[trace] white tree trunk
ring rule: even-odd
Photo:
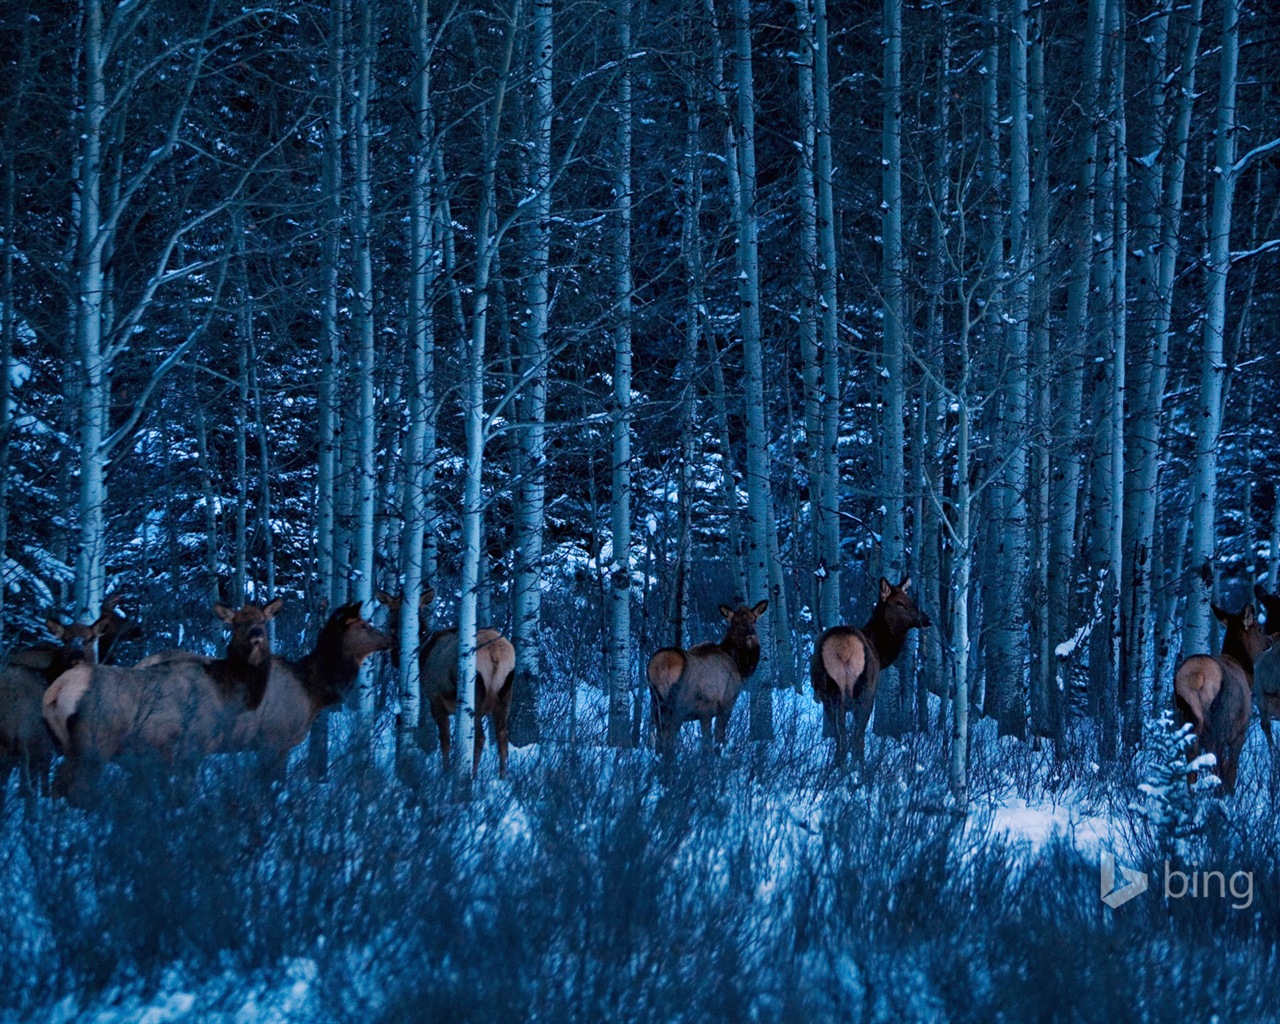
[[[1051,644],[1058,644],[1075,632],[1071,622],[1074,575],[1077,563],[1075,547],[1076,522],[1082,466],[1075,442],[1081,430],[1085,355],[1083,345],[1089,334],[1089,296],[1094,246],[1095,185],[1100,115],[1097,108],[1101,85],[1104,0],[1089,0],[1082,68],[1080,115],[1082,138],[1076,162],[1076,204],[1070,217],[1071,265],[1065,316],[1062,331],[1065,366],[1062,386],[1055,399],[1060,424],[1054,444],[1061,451],[1052,494],[1050,549],[1049,635]]]
[[[532,140],[528,150],[528,188],[532,195],[527,225],[526,284],[526,318],[520,341],[522,374],[529,376],[520,405],[520,440],[523,475],[515,511],[515,538],[514,625],[518,683],[514,694],[510,730],[513,743],[520,744],[537,741],[536,692],[541,680],[541,579],[546,481],[545,427],[548,367],[549,271],[551,236],[551,150],[554,107],[552,85],[554,46],[552,0],[533,0]]]
[[[1026,0],[1014,0],[1009,37],[1010,109],[1010,212],[1006,229],[1010,243],[1011,260],[1007,315],[1004,331],[1007,382],[999,433],[1004,465],[996,492],[1002,544],[994,590],[999,618],[988,617],[992,646],[1003,667],[988,684],[1000,733],[1024,738],[1026,725],[1026,687],[1023,667],[1027,657],[1026,570],[1028,564],[1027,521],[1028,350],[1031,276],[1033,261],[1031,229],[1031,178],[1028,107],[1028,16]]]
[[[803,47],[797,59],[797,78],[800,113],[800,155],[797,166],[796,190],[799,225],[798,329],[802,364],[806,468],[809,480],[811,574],[804,594],[814,618],[816,633],[837,623],[823,615],[823,597],[836,566],[826,564],[823,555],[823,524],[832,507],[832,497],[825,491],[828,480],[823,470],[824,440],[822,357],[817,343],[821,299],[819,290],[818,213],[815,174],[817,140],[815,81],[816,42],[811,0],[799,0],[796,5],[797,29]]]
[[[110,381],[103,346],[105,279],[103,256],[106,234],[102,231],[103,133],[107,113],[102,10],[100,0],[85,0],[83,29],[84,49],[83,115],[79,167],[80,198],[77,254],[77,303],[75,309],[76,349],[80,379],[80,469],[75,603],[77,615],[92,622],[99,614],[104,587],[105,517],[106,488],[103,445],[106,437]]]
[[[359,7],[359,52],[353,120],[355,143],[354,175],[355,197],[353,244],[355,263],[355,323],[356,345],[353,371],[357,387],[354,534],[352,566],[353,577],[352,596],[368,611],[373,599],[376,480],[374,453],[378,433],[374,403],[375,339],[372,236],[372,193],[369,109],[373,80],[375,37],[371,0],[361,0]],[[356,687],[359,713],[370,718],[375,709],[373,662],[365,662]]]
[[[341,195],[343,173],[341,147],[343,130],[346,0],[332,0],[329,15],[328,50],[328,107],[324,133],[322,195],[324,218],[321,262],[323,283],[320,304],[316,550],[317,599],[334,608],[337,604],[336,519],[338,455],[337,399],[340,357],[339,309],[340,263],[340,239],[343,210]]]
[[[1172,656],[1167,643],[1168,614],[1157,614],[1154,591],[1159,545],[1156,529],[1160,492],[1159,460],[1162,426],[1162,409],[1167,385],[1173,304],[1180,245],[1185,172],[1195,94],[1202,0],[1192,0],[1185,16],[1185,38],[1176,80],[1169,84],[1164,49],[1173,2],[1168,0],[1149,35],[1153,50],[1150,77],[1153,83],[1155,134],[1145,152],[1160,153],[1159,159],[1137,168],[1142,180],[1136,193],[1150,198],[1138,244],[1145,257],[1138,262],[1140,322],[1148,324],[1148,340],[1140,347],[1143,358],[1138,361],[1131,435],[1127,443],[1129,496],[1125,514],[1127,567],[1124,578],[1133,591],[1125,606],[1132,608],[1126,669],[1134,684],[1152,692],[1153,708],[1163,704],[1157,695],[1168,674],[1164,668]],[[1166,131],[1163,121],[1164,93],[1170,88],[1178,98],[1171,124]]]
[[[485,352],[490,276],[500,238],[496,215],[496,170],[502,115],[519,18],[518,3],[506,28],[506,37],[484,134],[480,202],[477,224],[477,258],[473,288],[474,302],[466,355],[463,403],[466,472],[462,506],[462,555],[458,637],[458,680],[454,751],[454,798],[461,800],[469,799],[472,791],[472,756],[476,725],[476,637],[484,511],[482,481],[485,433],[484,386]]]
[[[905,282],[906,263],[903,245],[902,133],[902,77],[903,33],[901,0],[883,0],[884,31],[882,132],[881,137],[882,239],[881,283],[883,303],[881,369],[881,407],[879,500],[883,510],[879,574],[900,581],[906,574],[905,505],[905,343],[906,321]],[[875,719],[877,733],[899,737],[914,719],[906,706],[913,695],[902,679],[899,665],[881,671]]]
[[[1049,565],[1051,494],[1051,442],[1054,414],[1049,380],[1052,374],[1049,274],[1034,273],[1030,297],[1030,353],[1032,380],[1037,384],[1027,414],[1033,418],[1034,428],[1028,489],[1032,573],[1029,588],[1031,658],[1030,703],[1031,725],[1037,748],[1041,737],[1058,737],[1058,713],[1053,651],[1048,624]],[[1045,99],[1045,45],[1042,14],[1038,13],[1029,22],[1028,84],[1031,117],[1029,142],[1032,155],[1031,226],[1033,265],[1038,265],[1050,251],[1050,218],[1049,133]]]
[[[631,6],[629,0],[622,0],[617,9],[618,50],[623,63],[618,78],[615,167],[614,286],[615,313],[612,430],[612,557],[610,578],[608,666],[609,688],[608,745],[621,748],[631,744],[631,701],[634,684],[632,667],[630,614],[631,600],[631,478],[632,284],[631,251],[632,200],[631,189],[632,131],[632,87],[630,67],[631,35]]]
[[[824,503],[819,510],[820,560],[829,568],[820,599],[820,619],[833,624],[839,620],[841,589],[839,435],[841,395],[838,329],[838,259],[834,202],[829,60],[829,25],[827,0],[813,0],[814,24],[814,84],[816,131],[817,226],[820,261],[818,268],[820,303],[819,349],[822,368],[822,456],[819,463]]]
[[[1224,346],[1227,298],[1226,287],[1230,261],[1230,236],[1235,179],[1236,81],[1239,41],[1239,0],[1223,0],[1223,26],[1219,52],[1219,90],[1216,122],[1215,163],[1207,267],[1207,289],[1192,484],[1191,557],[1183,642],[1184,655],[1210,651],[1210,605],[1215,577],[1217,452],[1222,426],[1223,381],[1226,369]]]
[[[750,15],[750,0],[734,0],[737,101],[736,158],[739,182],[737,239],[740,328],[742,332],[747,472],[746,602],[751,604],[770,594],[769,530],[772,524],[760,315],[758,224],[756,196],[755,120]],[[760,670],[748,681],[750,737],[754,740],[771,740],[773,735],[772,692]],[[780,654],[774,630],[765,630],[762,639],[762,660],[770,671],[778,672]],[[781,616],[784,610],[775,603],[770,614]]]
[[[433,236],[431,147],[434,143],[430,66],[432,47],[428,0],[416,3],[413,45],[416,66],[413,97],[417,144],[411,163],[410,236],[411,271],[407,314],[406,375],[409,421],[404,444],[404,492],[402,496],[403,525],[400,540],[402,595],[400,630],[400,711],[397,723],[397,765],[405,768],[413,746],[408,739],[421,737],[423,711],[418,652],[420,641],[419,604],[426,577],[425,538],[434,517],[431,498],[435,439],[434,404],[434,288],[439,275],[439,260]]]

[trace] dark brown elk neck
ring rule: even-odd
[[[1250,682],[1252,682],[1254,671],[1254,660],[1245,642],[1244,636],[1237,629],[1229,629],[1223,641],[1222,656],[1231,658],[1239,664],[1245,672]]]
[[[318,710],[341,703],[354,685],[360,669],[360,662],[343,654],[340,649],[326,654],[318,647],[314,651],[295,662],[285,662],[298,678],[314,707]]]
[[[873,611],[871,619],[861,630],[875,649],[880,667],[886,668],[893,664],[902,652],[910,626],[896,626],[889,621],[884,611],[884,604],[879,604]]]
[[[260,706],[267,687],[271,669],[270,657],[258,664],[254,664],[233,658],[230,651],[227,659],[212,659],[204,665],[205,670],[213,681],[224,700],[242,703],[247,710],[252,710]]]
[[[727,652],[734,662],[742,679],[746,679],[754,673],[758,665],[760,657],[760,648],[758,636],[754,631],[743,633],[737,625],[732,625],[718,646]]]

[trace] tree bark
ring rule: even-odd
[[[551,156],[553,113],[554,10],[552,0],[533,0],[532,138],[528,151],[527,187],[533,198],[527,223],[526,284],[526,318],[520,338],[520,364],[527,381],[520,405],[520,438],[522,477],[515,516],[515,566],[514,609],[517,682],[511,711],[510,736],[515,745],[535,742],[540,735],[536,712],[536,693],[541,681],[541,588],[546,476],[545,425],[547,401],[549,298],[552,196],[551,191]]]
[[[1191,548],[1183,642],[1184,655],[1210,651],[1210,604],[1213,594],[1215,572],[1218,445],[1222,428],[1223,413],[1222,404],[1226,367],[1224,347],[1233,195],[1236,176],[1236,82],[1239,44],[1239,0],[1223,0],[1222,31],[1219,52],[1219,75],[1215,141],[1215,166],[1209,232],[1206,296],[1192,483]]]
[[[609,685],[608,742],[611,747],[625,747],[631,744],[631,701],[634,684],[631,651],[631,500],[632,272],[631,261],[632,187],[631,169],[632,149],[631,8],[629,0],[621,0],[617,10],[618,51],[622,62],[618,78],[614,194],[614,361],[612,415],[612,487],[611,492],[612,558],[610,564],[608,670]]]

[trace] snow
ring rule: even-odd
[[[1009,796],[995,807],[991,819],[991,830],[1003,833],[1012,841],[1025,844],[1031,852],[1036,853],[1056,836],[1066,839],[1080,852],[1091,855],[1102,849],[1112,849],[1115,839],[1110,821],[1105,817],[1087,813],[1074,803],[1028,803],[1024,798]]]
[[[70,996],[50,1009],[48,1016],[35,1019],[34,1024],[158,1024],[196,1019],[209,1024],[283,1024],[290,1021],[324,1021],[330,1018],[322,1012],[316,990],[319,972],[316,963],[309,959],[295,959],[284,966],[282,977],[244,979],[231,971],[193,987],[190,976],[176,967],[170,970],[156,993],[146,998],[135,991],[117,989],[104,995],[96,1006],[81,1006]],[[0,1022],[9,1023],[8,1015],[0,1013]]]

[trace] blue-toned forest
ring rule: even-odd
[[[850,2],[823,0],[497,0],[493,4],[358,0],[10,0],[0,23],[0,1023],[92,1021],[1273,1021],[1280,1018],[1280,775],[1270,719],[1280,716],[1280,498],[1272,455],[1280,425],[1279,18],[1260,0]]]

